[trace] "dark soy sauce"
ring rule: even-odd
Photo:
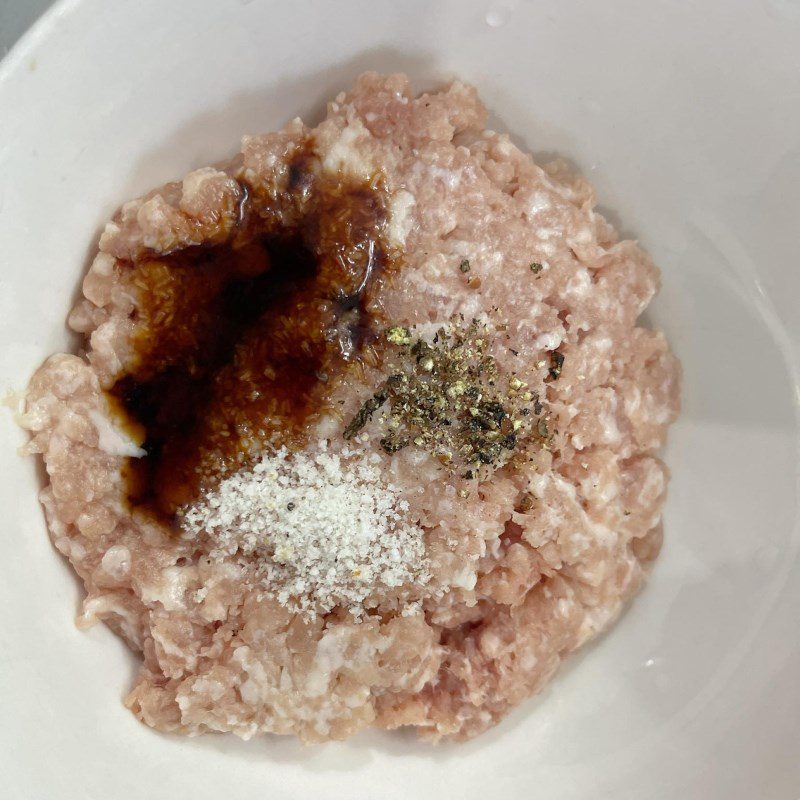
[[[120,377],[110,392],[131,426],[144,430],[145,457],[127,461],[126,473],[130,503],[171,522],[178,507],[189,502],[229,472],[247,464],[264,440],[290,445],[301,442],[307,423],[323,407],[328,379],[353,363],[375,329],[368,302],[389,262],[382,237],[386,215],[381,193],[374,183],[355,183],[316,176],[308,150],[299,152],[288,171],[287,184],[275,197],[260,200],[247,190],[239,225],[226,243],[188,248],[165,256],[143,257],[130,264],[128,276],[138,296],[134,368]]]

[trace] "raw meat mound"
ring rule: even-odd
[[[106,227],[69,325],[86,337],[85,355],[54,354],[30,381],[23,420],[32,435],[29,451],[43,455],[49,482],[40,495],[53,541],[83,579],[87,593],[79,625],[103,620],[143,656],[142,667],[125,703],[140,720],[160,730],[190,734],[229,730],[245,738],[264,732],[295,735],[306,741],[344,739],[367,727],[413,726],[425,740],[475,737],[543,687],[568,654],[609,626],[641,584],[660,548],[667,470],[656,455],[679,408],[679,368],[662,334],[635,324],[658,288],[659,272],[635,242],[622,240],[594,209],[594,191],[559,162],[539,166],[504,135],[485,129],[486,112],[472,88],[456,81],[442,91],[414,96],[405,76],[366,74],[328,106],[327,118],[313,130],[296,119],[277,133],[244,137],[240,155],[220,168],[204,168],[124,206]],[[122,425],[107,392],[133,367],[143,326],[151,323],[137,270],[142,258],[218,245],[237,233],[244,201],[288,215],[280,200],[297,181],[291,161],[302,150],[311,194],[318,180],[370,182],[384,209],[380,234],[399,267],[368,291],[367,309],[384,325],[431,343],[441,327],[475,319],[492,326],[491,357],[500,378],[530,392],[550,428],[521,456],[512,451],[479,473],[450,465],[420,437],[388,447],[389,405],[363,416],[356,431],[346,427],[387,378],[387,362],[376,356],[331,378],[319,412],[309,417],[295,467],[283,450],[236,485],[248,504],[241,516],[191,509],[192,528],[177,536],[174,527],[128,503],[124,466],[144,457],[145,438]],[[335,526],[337,547],[350,535],[337,507],[362,520],[363,543],[343,578],[338,560],[324,575],[315,574],[313,602],[324,592],[330,603],[309,614],[310,602],[286,600],[307,585],[301,572],[332,561],[324,547],[293,562],[296,547],[312,547],[309,525]],[[320,487],[326,506],[316,515],[303,513],[303,501],[315,502],[305,482],[353,462],[336,486],[367,485],[356,511],[346,491]],[[283,544],[261,547],[258,504],[267,496],[299,516],[274,518]],[[369,568],[356,559],[385,559],[371,594],[349,583]],[[399,530],[409,543],[399,554],[389,546]],[[283,483],[268,484],[276,457]],[[200,497],[218,504],[211,485]],[[269,590],[277,574],[284,592]]]

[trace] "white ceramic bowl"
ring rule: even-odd
[[[542,696],[526,704],[493,732],[469,744],[430,748],[404,736],[364,735],[352,743],[306,748],[286,739],[180,738],[160,736],[136,722],[119,701],[131,682],[135,660],[103,626],[81,634],[71,624],[82,592],[67,566],[50,546],[36,499],[37,467],[13,453],[23,439],[7,414],[2,423],[2,575],[3,643],[0,653],[2,795],[10,800],[281,798],[621,798],[786,799],[800,796],[800,684],[798,524],[798,379],[800,272],[800,5],[797,0],[742,0],[581,2],[577,0],[360,0],[273,2],[266,0],[68,0],[50,11],[0,65],[0,378],[3,390],[19,390],[46,354],[72,345],[63,324],[100,225],[123,199],[233,152],[242,132],[270,130],[298,113],[313,122],[327,100],[364,69],[405,70],[423,87],[455,74],[477,85],[502,126],[534,153],[558,153],[571,159],[593,182],[610,217],[649,248],[663,271],[664,288],[650,311],[650,323],[664,327],[685,368],[684,414],[672,433],[667,459],[674,473],[666,521],[666,545],[648,587],[613,631],[576,657]]]

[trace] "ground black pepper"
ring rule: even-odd
[[[525,383],[513,375],[501,375],[488,347],[497,332],[487,324],[473,320],[469,323],[454,322],[439,329],[430,343],[401,326],[390,327],[385,334],[389,375],[372,396],[365,401],[344,430],[344,438],[351,439],[386,405],[380,419],[384,431],[379,444],[386,453],[394,453],[411,445],[427,450],[443,464],[454,470],[467,468],[462,477],[472,478],[476,467],[497,467],[508,461],[523,441],[534,440],[545,446],[552,439],[538,394],[529,392]]]

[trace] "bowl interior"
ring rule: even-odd
[[[784,798],[800,784],[795,723],[800,713],[800,646],[790,610],[800,603],[798,560],[798,352],[800,325],[794,305],[800,293],[795,237],[800,200],[800,14],[793,0],[683,4],[660,0],[589,4],[573,0],[475,0],[276,3],[256,0],[180,0],[109,5],[101,0],[74,0],[58,4],[0,65],[0,379],[3,391],[19,391],[46,354],[74,346],[63,325],[100,226],[122,200],[233,152],[242,133],[272,129],[299,114],[313,123],[329,100],[365,69],[406,71],[423,89],[455,75],[476,84],[494,115],[492,123],[537,155],[565,155],[595,184],[602,207],[625,234],[640,239],[663,270],[663,290],[648,312],[647,323],[664,329],[684,366],[684,410],[665,455],[673,472],[664,550],[648,587],[610,634],[575,657],[542,696],[524,705],[497,729],[473,743],[430,748],[402,735],[364,735],[349,743],[310,748],[273,737],[245,743],[225,736],[186,740],[158,735],[136,723],[119,702],[131,682],[136,659],[102,626],[80,634],[72,622],[82,592],[49,543],[35,495],[42,475],[13,451],[24,439],[7,413],[1,427],[4,568],[0,600],[8,612],[0,665],[2,771],[12,797],[176,797],[191,783],[193,797],[243,797],[278,790],[282,797],[368,798],[530,796],[532,786],[547,797]]]

